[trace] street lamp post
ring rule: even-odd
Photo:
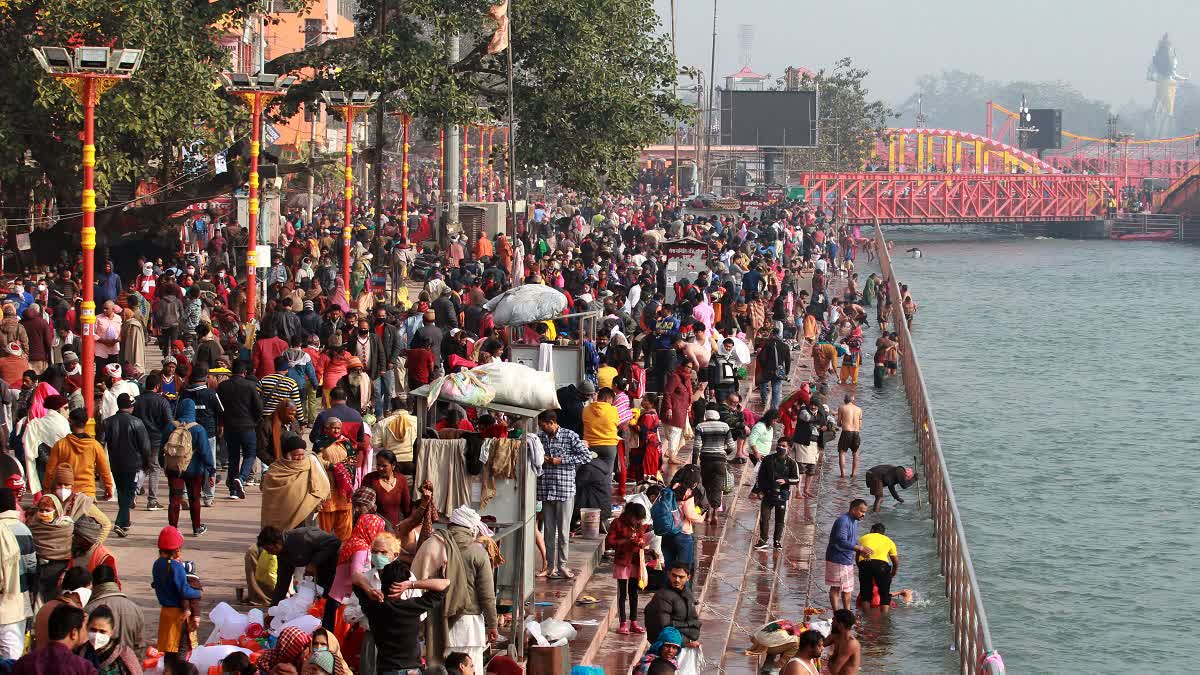
[[[259,216],[259,162],[263,111],[272,99],[285,94],[297,78],[289,76],[281,77],[275,74],[260,73],[255,76],[243,73],[223,73],[219,77],[228,92],[243,99],[250,108],[252,121],[252,136],[250,148],[250,167],[247,209],[248,217],[246,263],[247,267],[245,323],[248,340],[253,338],[257,304],[257,256]]]
[[[350,248],[353,231],[351,220],[353,192],[353,171],[352,167],[353,151],[352,135],[354,120],[358,114],[372,107],[381,95],[377,92],[357,91],[348,92],[342,91],[322,91],[322,97],[328,107],[337,111],[344,117],[346,124],[344,208],[342,266],[342,274],[346,301],[350,303]]]
[[[83,169],[81,242],[83,257],[82,301],[80,321],[82,330],[81,389],[89,421],[89,431],[94,430],[95,333],[94,270],[94,254],[96,243],[95,216],[96,205],[94,185],[95,161],[96,156],[94,134],[95,108],[101,95],[121,80],[129,79],[141,64],[143,49],[111,49],[107,47],[76,47],[73,51],[62,47],[33,48],[34,56],[45,72],[61,81],[78,96],[84,110],[82,163]]]
[[[410,149],[409,140],[409,131],[413,116],[407,112],[401,112],[394,115],[400,118],[402,134],[402,209],[402,221],[400,229],[401,235],[407,240],[409,233],[408,229],[409,215],[409,199],[408,195],[410,171],[408,158]]]

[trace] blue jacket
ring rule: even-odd
[[[215,463],[208,435],[203,426],[196,423],[196,405],[194,399],[180,399],[177,422],[185,424],[190,423],[195,424],[189,430],[192,436],[192,455],[191,460],[183,475],[187,477],[204,476],[212,476],[215,472]]]
[[[825,556],[825,561],[843,565],[853,565],[858,538],[857,531],[857,522],[848,513],[844,513],[835,520],[830,533]]]
[[[177,608],[181,607],[184,600],[201,598],[201,591],[190,586],[187,582],[185,567],[181,562],[164,558],[160,556],[155,562],[152,568],[152,583],[160,606]]]

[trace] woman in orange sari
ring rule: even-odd
[[[342,420],[331,416],[313,447],[314,454],[325,469],[331,486],[329,498],[321,504],[319,516],[319,525],[322,530],[334,534],[343,541],[349,540],[352,533],[352,496],[356,488],[355,477],[361,475],[360,456],[351,440],[342,435]]]

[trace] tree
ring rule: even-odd
[[[519,166],[546,172],[568,186],[594,192],[608,184],[625,185],[634,177],[639,149],[670,133],[673,118],[685,115],[685,109],[669,92],[676,68],[666,38],[658,33],[659,21],[651,0],[541,0],[513,6],[514,96]],[[294,90],[289,106],[314,97],[319,89],[372,89],[395,95],[384,98],[387,108],[406,110],[430,127],[448,120],[459,123],[507,120],[506,54],[487,55],[487,45],[495,26],[486,15],[488,0],[406,0],[402,3],[370,0],[363,3],[358,36],[324,43],[301,53],[274,59],[267,69],[280,73],[312,68],[313,78]],[[461,59],[447,64],[446,37],[453,34],[462,35]]]
[[[986,79],[976,74],[955,70],[948,70],[935,75],[924,75],[917,80],[917,91],[898,107],[904,120],[914,120],[918,107],[918,96],[921,96],[928,127],[985,133],[986,104],[990,100],[1011,110],[1016,110],[1024,94],[1031,108],[1058,108],[1063,110],[1063,128],[1081,134],[1099,137],[1106,137],[1108,118],[1112,113],[1112,107],[1106,102],[1087,98],[1067,82],[1040,82],[1020,81],[1005,83]],[[995,123],[997,132],[1004,119],[996,118]]]
[[[245,180],[245,161],[235,144],[248,130],[246,109],[215,87],[219,71],[228,67],[228,52],[218,43],[227,26],[235,26],[262,3],[255,0],[30,0],[0,4],[0,77],[5,83],[5,95],[0,101],[0,197],[9,215],[27,205],[31,188],[37,200],[54,199],[64,217],[60,231],[78,228],[82,108],[73,93],[39,69],[30,51],[32,47],[82,44],[144,48],[143,65],[134,79],[119,84],[102,97],[96,116],[98,231],[100,237],[166,223],[166,216],[191,202],[227,192]],[[161,187],[155,205],[126,210],[107,203],[115,185],[133,186],[152,177]],[[188,169],[178,148],[185,143],[210,154],[233,144],[229,171],[222,175]],[[296,7],[303,7],[307,0],[288,0]]]
[[[814,77],[806,75],[801,81],[800,89],[816,88],[819,93],[818,128],[818,146],[814,149],[805,149],[789,155],[788,164],[790,169],[804,171],[859,171],[874,153],[876,141],[882,137],[895,115],[881,100],[872,100],[864,82],[870,71],[855,65],[849,57],[836,62],[832,70],[821,69]]]

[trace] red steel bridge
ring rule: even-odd
[[[891,128],[876,141],[874,158],[862,171],[837,173],[807,172],[786,174],[786,185],[804,187],[808,198],[845,213],[846,220],[855,223],[960,223],[1088,221],[1107,218],[1110,200],[1127,207],[1151,194],[1153,212],[1200,217],[1200,133],[1174,138],[1138,140],[1131,137],[1097,138],[1064,131],[1064,148],[1035,154],[1016,148],[1015,113],[995,103],[988,103],[986,135],[936,128]],[[707,149],[706,162],[755,164],[764,158],[758,147],[713,145]],[[675,154],[673,144],[647,147],[643,159],[670,163]],[[679,157],[684,164],[692,164],[696,153],[693,134],[680,135]]]
[[[860,172],[856,173],[806,173],[800,179],[809,200],[833,209],[850,224],[886,223],[975,223],[1083,221],[1105,219],[1108,201],[1117,189],[1118,180],[1110,176],[1067,174],[952,174]]]

